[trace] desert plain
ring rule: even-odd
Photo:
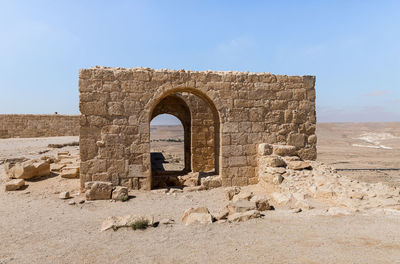
[[[64,179],[55,174],[26,182],[26,188],[12,192],[4,192],[4,185],[7,179],[3,164],[6,160],[24,157],[30,159],[45,156],[56,156],[59,151],[67,151],[73,155],[79,155],[79,146],[68,146],[61,148],[49,148],[48,144],[60,144],[78,141],[79,137],[56,137],[52,138],[24,138],[0,139],[0,263],[230,263],[400,263],[400,210],[386,210],[380,209],[331,215],[324,209],[315,208],[299,212],[284,208],[265,211],[261,218],[235,223],[215,223],[207,225],[183,225],[181,221],[184,211],[191,207],[206,206],[213,215],[227,203],[223,188],[192,192],[163,193],[156,191],[129,191],[130,198],[127,202],[97,201],[87,201],[80,203],[84,198],[84,194],[80,193],[79,179]],[[400,188],[400,123],[321,123],[317,125],[318,147],[318,160],[337,169],[339,174],[343,174],[355,181],[371,183],[381,183],[394,187]],[[164,168],[171,171],[183,167],[183,130],[178,126],[156,126],[151,129],[151,152],[163,152],[165,159]],[[151,215],[157,220],[168,219],[170,224],[161,224],[156,228],[135,231],[129,228],[100,231],[101,226],[106,217],[126,214]],[[59,192],[70,191],[72,198],[64,200],[59,199]],[[253,185],[241,188],[260,193],[259,186]]]

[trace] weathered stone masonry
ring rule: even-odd
[[[79,130],[80,128],[78,115],[44,115],[22,114],[5,114],[0,116],[0,138],[12,138],[19,137],[23,138],[34,137],[43,137],[66,136],[79,136]]]
[[[316,143],[315,130],[316,126],[314,76],[296,76],[274,75],[266,73],[224,72],[206,72],[159,70],[137,68],[131,69],[96,67],[89,69],[82,69],[79,73],[80,107],[81,115],[80,123],[81,179],[82,188],[87,181],[109,181],[116,185],[121,185],[136,189],[150,189],[152,185],[150,154],[150,120],[158,114],[167,113],[173,114],[181,120],[185,131],[185,169],[195,171],[205,171],[213,169],[220,175],[224,186],[253,184],[257,182],[257,146],[261,143],[294,145],[300,158],[314,160],[316,157]]]

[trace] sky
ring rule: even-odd
[[[317,107],[317,122],[363,122],[400,121],[400,1],[256,1],[209,1],[205,0],[193,1],[105,1],[95,0],[36,1],[0,0],[0,113],[6,114],[17,113],[40,113],[79,114],[78,101],[78,69],[97,65],[121,67],[141,67],[198,70],[231,70],[293,75],[316,75]],[[158,123],[176,122],[160,116]]]

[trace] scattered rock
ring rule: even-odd
[[[112,199],[118,201],[124,201],[128,200],[129,196],[128,195],[128,187],[116,186],[112,192]]]
[[[176,188],[169,188],[171,189],[167,192],[171,194],[177,193],[181,193],[184,191],[182,189]]]
[[[48,162],[40,160],[39,161],[33,160],[29,160],[31,161],[27,161],[20,163],[16,163],[13,167],[8,170],[10,179],[11,178],[22,179],[30,179],[50,175],[50,165]]]
[[[311,166],[309,162],[303,161],[291,161],[287,164],[289,169],[296,170],[311,169]]]
[[[158,222],[161,224],[166,225],[170,225],[175,224],[175,221],[172,219],[162,219]]]
[[[205,190],[207,189],[203,186],[194,186],[192,187],[184,187],[183,190],[185,192],[189,192],[200,191]]]
[[[281,175],[277,174],[279,175],[274,175],[272,182],[273,184],[277,185],[281,184],[284,178],[283,179],[282,175]]]
[[[169,190],[167,188],[164,188],[160,189],[156,189],[150,191],[153,193],[164,194],[168,192]]]
[[[239,187],[227,187],[229,188],[225,188],[225,196],[227,200],[232,200],[234,196],[240,193],[241,188]]]
[[[253,196],[250,201],[250,202],[254,202],[258,211],[263,211],[272,209],[271,208],[270,204],[269,206],[268,198],[265,196]]]
[[[25,185],[25,181],[22,179],[13,179],[5,183],[5,191],[13,191],[17,190],[21,188]]]
[[[66,167],[66,164],[54,163],[50,166],[51,171],[59,172],[60,171],[65,167]]]
[[[238,201],[231,203],[227,206],[228,210],[229,210],[230,214],[246,212],[246,211],[255,210],[257,209],[256,203],[254,202],[249,201],[245,200],[238,200]]]
[[[302,212],[302,209],[300,208],[295,209],[291,210],[292,213],[298,213]]]
[[[198,186],[199,184],[199,178],[200,173],[198,172],[192,172],[186,175],[180,176],[178,176],[178,178],[179,182],[181,186],[186,186],[191,187]]]
[[[252,198],[253,194],[253,193],[246,190],[241,190],[239,193],[233,196],[232,201],[235,202],[241,200],[245,200],[249,201]]]
[[[66,167],[61,171],[60,175],[62,178],[66,178],[71,179],[80,177],[79,176],[79,167],[77,168],[70,168]]]
[[[264,158],[264,162],[266,166],[273,167],[285,167],[286,165],[285,161],[280,157],[278,156],[268,156]]]
[[[67,190],[66,192],[60,192],[59,197],[59,199],[69,199],[70,198],[70,194]]]
[[[142,221],[146,221],[148,226],[153,226],[154,222],[154,217],[152,216],[140,216],[130,215],[127,215],[123,216],[113,216],[109,217],[103,221],[101,228],[101,232],[110,229],[117,230],[118,228],[125,227],[131,227],[135,222]]]
[[[228,216],[230,212],[227,206],[224,207],[220,210],[218,214],[214,215],[214,218],[219,221],[219,220],[226,219]]]
[[[108,182],[92,181],[94,182],[89,182],[85,183],[85,188],[87,188],[86,194],[87,201],[88,200],[107,200],[111,198],[112,190],[113,190],[112,183]]]
[[[207,224],[212,223],[212,216],[209,211],[206,207],[200,207],[198,208],[190,208],[184,212],[183,218],[182,219],[182,223],[186,225],[197,224]]]
[[[222,180],[220,176],[207,176],[209,177],[201,178],[201,185],[205,187],[206,189],[217,188],[222,186]]]
[[[251,211],[246,211],[244,212],[231,214],[229,215],[227,220],[230,222],[242,222],[246,221],[250,219],[262,217],[259,211],[255,210],[249,210]]]
[[[282,193],[274,192],[270,194],[272,198],[277,204],[282,205],[287,205],[290,201],[292,196],[286,193]]]
[[[75,205],[77,203],[74,201],[69,201],[68,204],[71,205]]]

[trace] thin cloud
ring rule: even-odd
[[[386,90],[376,90],[369,92],[363,95],[366,96],[371,97],[375,97],[382,96],[390,94],[390,91]]]
[[[253,39],[246,37],[240,37],[231,40],[227,42],[221,43],[218,45],[217,50],[222,53],[228,55],[233,55],[237,53],[241,53],[247,51],[255,47],[255,42]]]
[[[381,106],[369,106],[349,108],[341,108],[325,106],[317,106],[317,121],[320,122],[400,122],[400,112],[388,110]]]

